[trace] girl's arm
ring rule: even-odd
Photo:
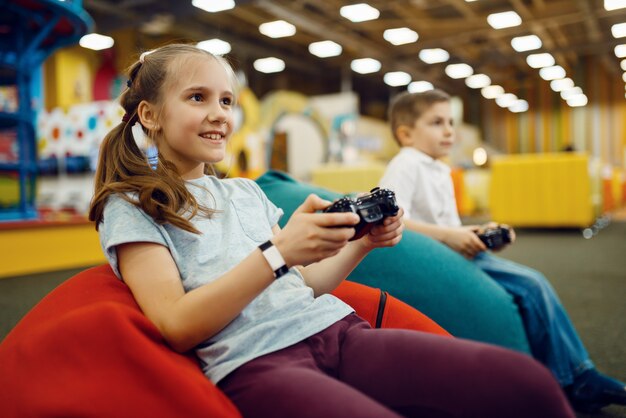
[[[274,281],[273,272],[259,249],[255,250],[232,269],[219,278],[185,294],[177,267],[168,249],[158,243],[136,242],[117,246],[118,263],[122,277],[131,290],[136,301],[144,313],[155,325],[172,348],[182,353],[217,333],[227,325],[259,294]],[[294,214],[284,229],[272,239],[289,265],[307,265],[337,254],[353,234],[353,228],[333,228],[329,227],[358,223],[358,216],[351,213],[335,213],[329,214],[313,213],[329,203],[312,194]]]
[[[238,265],[218,279],[185,294],[181,279],[175,263],[167,248],[158,244],[150,243],[129,243],[117,247],[118,260],[122,277],[131,290],[135,299],[144,313],[155,325],[172,348],[180,352],[186,351],[218,332],[237,316],[245,306],[274,280],[272,271],[259,250],[254,251]]]
[[[351,242],[333,257],[327,258],[317,263],[306,266],[300,270],[306,282],[314,291],[315,296],[330,292],[336,288],[352,271],[358,264],[372,249],[380,247],[390,247],[395,245],[401,240],[403,227],[402,218],[402,209],[396,216],[385,219],[383,225],[376,226],[366,235],[360,239]]]

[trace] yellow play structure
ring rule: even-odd
[[[497,222],[522,227],[589,227],[599,213],[600,190],[592,185],[594,176],[590,175],[589,158],[586,153],[545,153],[543,154],[524,154],[497,156],[492,163],[491,183],[489,193],[490,211],[492,219]]]

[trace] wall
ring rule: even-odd
[[[619,71],[619,61],[615,58],[615,71],[610,71],[596,59],[590,58],[576,66],[575,71],[567,71],[589,99],[589,103],[584,107],[574,108],[569,107],[559,94],[552,91],[548,82],[541,79],[509,82],[504,88],[529,102],[529,112],[518,114],[499,108],[495,101],[480,100],[482,115],[481,123],[485,141],[505,153],[557,152],[562,150],[567,145],[573,145],[578,151],[587,151],[590,155],[616,167],[626,168],[625,156],[626,148],[626,101],[624,95],[624,82]]]

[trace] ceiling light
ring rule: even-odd
[[[564,90],[560,92],[560,95],[563,100],[567,100],[572,97],[576,95],[583,94],[582,89],[579,87],[573,87],[569,89],[564,89]]]
[[[511,93],[508,93],[498,96],[495,100],[498,105],[499,106],[503,108],[507,108],[514,104],[518,99],[519,98],[515,95]]]
[[[384,75],[383,81],[388,85],[393,87],[400,86],[408,85],[411,81],[411,75],[405,72],[401,71],[394,72],[389,72]]]
[[[358,4],[350,5],[341,7],[340,11],[340,15],[349,20],[353,22],[360,22],[372,20],[379,18],[380,13],[377,9],[365,3],[360,3]]]
[[[110,48],[114,45],[114,41],[111,37],[94,33],[93,33],[82,36],[79,41],[79,45],[84,48],[95,50],[101,50]]]
[[[362,74],[367,74],[376,72],[381,69],[381,65],[380,61],[370,58],[364,58],[360,59],[356,59],[351,62],[351,69],[356,72]]]
[[[489,99],[494,99],[504,94],[504,90],[501,86],[497,85],[490,85],[492,86],[488,86],[481,89],[481,93],[484,98]]]
[[[230,43],[224,41],[216,38],[213,39],[202,41],[197,44],[197,47],[207,51],[214,55],[223,55],[227,54],[231,51],[231,47]]]
[[[519,99],[514,102],[508,108],[511,112],[516,113],[526,112],[529,109],[529,105],[527,101],[522,99]]]
[[[433,84],[427,81],[414,81],[409,84],[407,90],[411,93],[419,93],[431,90],[435,89],[434,88]]]
[[[275,57],[266,57],[268,58],[263,58],[255,60],[253,64],[254,68],[258,71],[264,73],[274,73],[283,71],[285,69],[285,65],[284,61]]]
[[[620,64],[621,69],[625,71],[626,71],[626,59],[623,59]]]
[[[561,79],[556,79],[551,81],[550,84],[551,89],[555,92],[558,92],[574,87],[574,83],[572,79],[568,78],[563,78]]]
[[[259,26],[259,31],[263,34],[271,38],[279,38],[293,36],[296,32],[296,27],[293,25],[283,20],[276,21],[264,23]]]
[[[622,45],[618,45],[614,48],[614,52],[615,54],[618,58],[626,58],[626,44],[620,44]]]
[[[192,5],[196,7],[211,13],[227,10],[234,8],[235,4],[234,0],[192,0]]]
[[[321,58],[326,58],[340,55],[342,52],[342,46],[330,40],[326,40],[322,41],[311,43],[308,48],[310,53],[317,56]]]
[[[527,56],[526,60],[529,66],[533,68],[539,68],[553,66],[555,63],[555,59],[551,54],[547,53],[541,53],[537,54],[532,54]]]
[[[623,81],[626,83],[626,72],[624,72],[622,76]]]
[[[626,8],[626,0],[604,0],[604,8],[608,11],[624,8]]]
[[[486,164],[488,159],[488,155],[486,150],[485,149],[481,147],[476,147],[473,152],[472,159],[475,165],[478,166],[482,166]]]
[[[482,74],[475,74],[470,76],[465,79],[465,83],[468,87],[476,89],[485,87],[491,85],[491,80],[488,75]]]
[[[401,27],[403,28],[388,29],[384,31],[383,35],[384,39],[394,45],[399,45],[416,42],[419,37],[418,33],[406,27]]]
[[[518,26],[522,23],[522,19],[516,12],[512,11],[506,11],[508,12],[495,13],[488,15],[487,20],[489,24],[495,29],[501,29],[511,27]]]
[[[565,70],[561,66],[555,65],[556,66],[545,67],[540,69],[539,73],[541,78],[548,81],[565,78],[566,74]]]
[[[626,23],[618,23],[620,24],[615,24],[611,27],[611,31],[614,37],[617,38],[621,38],[625,36],[626,36]]]
[[[514,50],[518,52],[522,52],[527,51],[534,50],[538,49],[542,47],[542,42],[538,36],[534,35],[528,35],[526,36],[522,36],[516,37],[511,40],[511,44]]]
[[[419,58],[424,62],[428,64],[432,64],[444,62],[448,61],[450,57],[449,53],[445,50],[440,48],[433,48],[431,49],[422,49],[419,53]]]
[[[157,13],[147,20],[139,25],[139,30],[143,33],[150,35],[157,36],[163,35],[170,32],[175,19],[173,15],[166,13]]]
[[[571,107],[579,107],[584,106],[588,103],[588,99],[586,95],[582,94],[578,94],[569,98],[566,100],[567,104]]]
[[[473,74],[473,68],[467,64],[463,63],[459,63],[457,64],[451,64],[447,65],[445,69],[445,73],[450,77],[454,79],[465,78]]]

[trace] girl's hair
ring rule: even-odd
[[[196,57],[208,57],[222,64],[231,81],[233,92],[237,93],[237,79],[231,66],[223,57],[213,55],[192,45],[182,44],[170,44],[142,54],[140,59],[128,68],[128,88],[120,95],[120,103],[125,112],[122,122],[113,128],[105,137],[100,147],[99,158],[95,176],[94,194],[89,211],[89,219],[95,222],[96,230],[103,219],[104,207],[109,196],[116,194],[140,208],[160,224],[168,223],[190,232],[199,233],[189,220],[199,213],[205,216],[210,216],[216,211],[199,204],[193,195],[189,192],[175,166],[160,155],[156,170],[151,168],[144,153],[137,144],[132,132],[132,126],[139,121],[137,111],[140,102],[145,101],[162,108],[165,99],[164,94],[165,88],[177,75],[177,69],[186,64],[189,59]],[[151,132],[142,126],[144,132],[152,141],[158,132]]]
[[[398,95],[393,99],[389,108],[388,115],[393,136],[398,143],[400,142],[396,135],[397,128],[401,126],[413,126],[416,120],[428,109],[437,102],[448,102],[452,99],[444,90],[435,89],[424,92],[418,93],[413,93],[405,92]]]

